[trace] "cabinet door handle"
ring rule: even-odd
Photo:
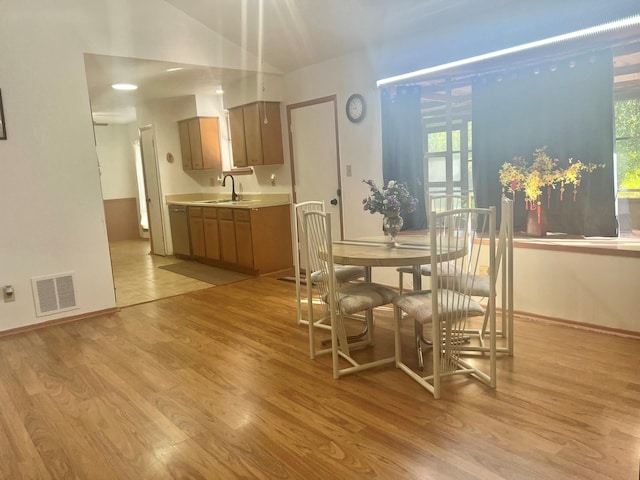
[[[338,204],[338,200],[335,198],[330,201],[331,205],[335,205],[334,206]]]

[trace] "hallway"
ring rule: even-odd
[[[116,307],[130,306],[176,295],[212,287],[211,284],[158,268],[170,264],[178,263],[184,261],[171,256],[164,257],[150,254],[149,242],[146,238],[138,240],[127,240],[110,243],[111,256],[116,292]]]

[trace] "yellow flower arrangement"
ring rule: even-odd
[[[569,166],[564,169],[558,168],[558,159],[551,158],[546,152],[546,147],[535,149],[533,163],[529,166],[522,157],[516,156],[511,163],[504,163],[499,172],[499,179],[505,193],[509,191],[515,194],[516,191],[524,191],[527,208],[534,210],[540,207],[544,187],[547,187],[547,197],[550,198],[552,188],[560,184],[560,197],[562,201],[566,185],[573,184],[574,188],[573,192],[575,201],[577,192],[583,172],[590,172],[605,165],[597,165],[592,163],[586,164],[579,160],[568,159]]]

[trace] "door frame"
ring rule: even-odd
[[[165,222],[165,214],[163,206],[159,167],[155,137],[155,130],[152,123],[138,128],[139,138],[142,157],[142,167],[144,180],[145,198],[147,205],[147,210],[149,221],[149,233],[151,248],[151,253],[163,256],[167,256],[167,242]],[[143,132],[151,130],[151,140],[153,149],[151,161],[155,163],[155,171],[156,175],[148,175],[142,139]],[[153,225],[151,207],[153,202],[157,202],[158,214],[158,218],[160,226],[160,232],[153,232],[152,223]],[[157,198],[150,200],[149,193],[149,184],[153,184],[157,193]],[[161,239],[161,245],[158,244]]]
[[[291,184],[293,203],[297,203],[297,190],[295,180],[295,160],[293,142],[292,119],[292,111],[296,109],[308,107],[325,103],[333,103],[334,119],[336,161],[337,183],[338,181],[336,196],[338,200],[338,204],[340,231],[340,237],[342,240],[344,233],[344,224],[342,202],[341,162],[340,155],[337,100],[337,95],[332,95],[292,104],[286,106],[287,116],[287,124],[290,159]]]

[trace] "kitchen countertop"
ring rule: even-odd
[[[286,205],[290,205],[290,199],[288,194],[240,194],[240,200],[234,202],[230,201],[230,194],[217,194],[195,193],[193,194],[188,194],[166,195],[165,200],[168,205],[173,204],[197,207],[239,208],[248,209]]]

